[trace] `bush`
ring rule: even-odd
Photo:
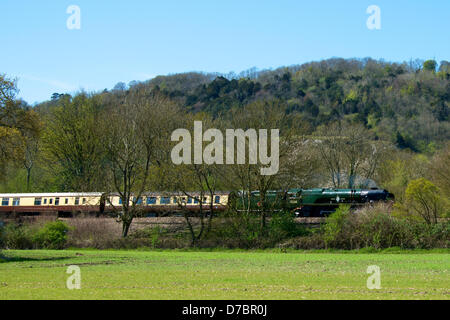
[[[322,231],[322,236],[326,246],[339,249],[356,249],[372,247],[376,249],[380,249],[392,247],[411,248],[446,248],[449,246],[450,224],[447,222],[430,225],[424,222],[394,218],[390,213],[390,208],[384,204],[379,204],[375,206],[368,206],[350,213],[348,208],[344,208],[331,215],[328,219]]]
[[[350,209],[350,205],[342,205],[333,213],[328,217],[324,226],[323,227],[323,237],[326,247],[327,247],[332,243],[337,241],[339,236],[342,232],[342,230],[349,214]]]
[[[268,225],[268,237],[274,241],[278,241],[289,238],[304,236],[308,234],[307,229],[303,226],[295,222],[294,217],[290,212],[282,212],[280,213],[276,213],[272,216]]]
[[[12,249],[19,249],[23,250],[28,249],[33,249],[33,230],[28,227],[14,223],[10,223],[2,228],[1,237],[2,240],[0,241],[3,248]]]
[[[229,248],[252,249],[278,248],[283,249],[350,249],[379,250],[387,248],[415,249],[450,248],[450,222],[445,221],[430,225],[421,220],[409,220],[392,216],[391,207],[385,204],[375,204],[353,210],[347,206],[343,206],[330,216],[321,228],[312,228],[296,223],[292,215],[285,213],[274,214],[268,218],[266,228],[262,231],[260,218],[258,214],[241,215],[233,214],[217,217],[212,222],[211,231],[195,244],[200,248]],[[66,247],[85,247],[105,249],[167,248],[165,249],[184,248],[191,246],[190,237],[185,225],[177,223],[174,228],[168,221],[164,222],[168,227],[152,222],[150,227],[135,226],[127,239],[121,238],[121,227],[112,219],[70,219],[70,227],[60,221],[47,223],[23,224],[10,223],[0,229],[0,248],[17,249],[35,249],[39,248],[58,249]],[[193,225],[196,230],[200,227],[198,221]]]
[[[159,226],[148,228],[134,231],[129,237],[133,239],[149,239],[152,248],[157,248],[159,245],[161,241],[160,237],[168,233],[167,232],[167,231]]]
[[[307,229],[303,226],[295,222],[293,215],[288,212],[284,212],[274,213],[268,217],[266,226],[263,230],[261,227],[261,218],[258,213],[242,214],[232,212],[214,220],[210,233],[205,236],[198,244],[199,247],[219,247],[232,248],[253,249],[274,248],[282,241],[289,238],[303,236],[308,233]]]
[[[121,225],[113,219],[107,218],[83,218],[79,217],[68,220],[69,228],[68,237],[66,246],[83,248],[86,247],[101,249],[108,248],[107,244],[111,243],[115,240],[121,237]]]
[[[233,215],[227,216],[223,219],[218,219],[214,220],[211,228],[211,232],[206,235],[206,236],[198,245],[203,247],[210,246],[217,246],[231,248],[255,248],[261,246],[261,237],[262,239],[260,218],[256,215],[247,216],[243,215],[242,216],[231,214]]]
[[[296,249],[306,250],[317,249],[325,249],[325,243],[322,235],[318,233],[312,233],[312,234],[308,236],[304,236],[296,238],[289,239],[279,244],[279,248],[284,249],[289,249],[287,248]]]
[[[67,241],[67,232],[70,230],[67,224],[61,221],[56,221],[48,223],[42,228],[38,230],[34,237],[34,241],[38,247],[42,248],[53,249],[63,249]]]
[[[436,224],[441,216],[445,215],[445,202],[438,187],[437,187],[431,182],[423,178],[410,181],[406,190],[406,205],[414,214],[421,217],[429,224]]]

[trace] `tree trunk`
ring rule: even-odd
[[[195,245],[196,236],[191,223],[188,216],[188,212],[184,212],[184,216],[191,236],[191,247],[194,247]]]
[[[265,232],[264,231],[266,227],[266,191],[264,190],[260,190],[260,199],[261,217],[261,232]]]
[[[30,192],[30,184],[31,172],[31,168],[27,168],[26,171],[27,169],[27,192]]]
[[[264,208],[261,216],[261,230],[263,233],[266,227],[266,214]]]
[[[128,236],[129,229],[131,225],[131,221],[123,221],[122,224],[122,237],[125,238]]]

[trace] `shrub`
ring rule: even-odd
[[[63,249],[67,241],[67,232],[70,230],[67,224],[61,221],[56,221],[48,223],[38,231],[34,237],[34,240],[38,247],[50,249]]]
[[[338,237],[341,233],[347,218],[349,214],[350,209],[350,205],[342,205],[333,213],[328,217],[324,226],[323,227],[323,238],[327,248],[331,243],[338,241]]]
[[[245,216],[231,215],[221,219],[217,219],[213,221],[211,230],[205,237],[200,245],[204,247],[206,244],[214,246],[221,246],[229,248],[249,248],[258,247],[259,240],[261,237],[261,230],[260,221],[257,216]]]
[[[294,217],[290,212],[283,212],[279,213],[275,213],[272,217],[268,225],[268,234],[269,238],[275,241],[279,241],[288,238],[303,236],[308,233],[305,227],[295,222]]]
[[[242,214],[237,214],[233,212],[224,215],[213,220],[213,224],[211,230],[202,241],[197,244],[201,247],[214,247],[237,248],[247,249],[254,248],[271,248],[275,247],[282,241],[289,238],[303,236],[308,234],[307,228],[295,222],[294,217],[290,212],[283,212],[273,213],[268,217],[266,226],[263,230],[261,227],[261,219],[258,213]]]
[[[339,210],[328,218],[326,223],[322,229],[321,235],[327,247],[341,249],[358,249],[371,247],[375,249],[380,249],[392,247],[411,248],[445,248],[449,246],[450,232],[450,223],[446,222],[430,225],[424,222],[412,220],[401,219],[391,216],[390,209],[386,204],[379,204],[374,206],[368,206],[350,213],[346,208]]]
[[[417,215],[422,217],[428,224],[435,224],[438,222],[438,218],[445,213],[444,201],[440,194],[440,190],[431,182],[423,178],[413,180],[409,183],[405,193],[407,202],[406,204],[408,208],[411,208],[412,212]]]
[[[121,225],[113,219],[107,218],[83,218],[79,217],[77,218],[73,218],[67,221],[70,229],[68,233],[68,237],[66,246],[73,247],[89,247],[101,249],[108,248],[107,244],[111,243],[115,240],[121,237]]]
[[[2,242],[2,247],[10,249],[23,249],[21,250],[29,249],[33,249],[33,230],[27,226],[19,225],[15,223],[8,223],[3,229],[1,237],[2,239],[1,244]]]
[[[318,233],[312,233],[312,234],[308,236],[304,236],[296,238],[289,239],[279,244],[279,248],[284,249],[290,248],[295,249],[309,250],[314,249],[324,249],[325,247],[325,243],[322,235]]]
[[[149,239],[151,244],[152,249],[153,248],[157,248],[159,244],[161,241],[160,237],[168,232],[159,226],[154,226],[156,227],[152,227],[134,231],[129,237],[133,239]]]

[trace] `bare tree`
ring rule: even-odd
[[[171,163],[166,176],[171,178],[170,188],[179,191],[184,197],[178,197],[178,204],[183,214],[191,236],[191,245],[193,246],[211,231],[212,221],[215,214],[215,205],[214,201],[217,189],[220,184],[220,171],[223,166],[216,164],[206,164],[184,163],[177,165]],[[214,122],[207,116],[202,114],[195,117],[196,118],[201,118],[202,122],[202,128],[214,128],[219,122]],[[194,122],[194,117],[186,115],[183,126],[187,128],[191,128]],[[189,209],[185,200],[189,198],[198,204],[198,210],[193,211]],[[198,229],[194,229],[194,221],[199,221],[200,225]],[[204,199],[209,196],[210,201],[205,203]]]
[[[178,197],[178,204],[182,210],[183,214],[191,236],[191,246],[193,246],[211,231],[212,220],[215,214],[214,203],[214,199],[216,194],[217,180],[218,176],[214,173],[215,165],[201,165],[193,164],[191,165],[183,165],[177,168],[180,173],[176,182],[176,186],[185,197]],[[188,209],[186,199],[189,198],[193,200],[198,204],[198,211],[192,211]],[[199,220],[200,226],[198,230],[194,230],[192,218]],[[209,202],[205,201],[207,194],[209,197]]]
[[[320,128],[316,134],[315,140],[315,144],[322,160],[324,166],[327,170],[333,186],[337,188],[343,187],[354,188],[358,183],[354,180],[362,177],[365,181],[373,177],[382,156],[386,153],[388,144],[378,141],[374,141],[372,133],[359,124],[346,124],[339,121],[328,126]]]
[[[23,160],[23,165],[26,170],[26,189],[28,193],[30,189],[31,172],[33,168],[38,157],[40,136],[42,131],[42,124],[39,120],[35,120],[35,130],[28,130],[24,131],[23,136],[24,151]]]
[[[117,215],[117,220],[122,223],[122,236],[127,237],[133,219],[142,213],[142,197],[148,186],[150,171],[158,167],[163,159],[167,159],[169,152],[170,133],[176,128],[176,120],[180,115],[180,110],[177,105],[168,99],[159,95],[145,92],[132,92],[126,96],[112,108],[107,110],[103,139],[107,152],[107,159],[108,193],[118,194],[121,200],[121,208],[114,208]],[[111,205],[110,197],[106,197]]]
[[[258,161],[255,165],[249,162],[250,152],[256,152],[256,150],[251,151],[249,147],[246,156],[245,164],[236,164],[230,167],[228,181],[234,190],[242,190],[241,197],[242,204],[246,203],[245,214],[249,215],[254,208],[251,208],[251,195],[253,190],[259,190],[259,207],[257,210],[260,215],[260,222],[261,230],[265,230],[267,214],[270,208],[266,199],[266,195],[269,190],[280,184],[280,179],[286,174],[289,167],[289,158],[292,157],[295,145],[293,142],[295,139],[295,127],[289,127],[286,114],[284,111],[284,106],[280,101],[258,101],[248,105],[243,108],[235,109],[231,112],[229,120],[226,124],[234,128],[239,128],[244,130],[253,129],[257,130],[262,129],[270,130],[274,129],[278,129],[280,134],[279,147],[278,172],[272,175],[264,175],[261,170],[267,166]],[[267,141],[268,145],[267,149],[268,153],[272,152],[269,141]],[[249,138],[246,139],[246,145],[249,146]]]

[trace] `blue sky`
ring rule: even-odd
[[[0,5],[0,72],[18,78],[19,96],[32,103],[49,99],[52,93],[75,92],[81,89],[92,91],[112,88],[119,81],[146,80],[155,76],[190,71],[223,72],[238,72],[254,67],[266,69],[335,57],[369,57],[400,62],[418,58],[423,59],[450,60],[450,0],[423,1],[415,0],[347,0],[343,1],[263,0],[195,0],[175,1],[129,0],[125,1],[99,0],[13,0],[1,0]],[[65,26],[69,15],[65,12],[70,4],[81,8],[81,30],[70,30]],[[365,24],[369,16],[365,11],[372,4],[381,8],[381,30],[369,30]]]

